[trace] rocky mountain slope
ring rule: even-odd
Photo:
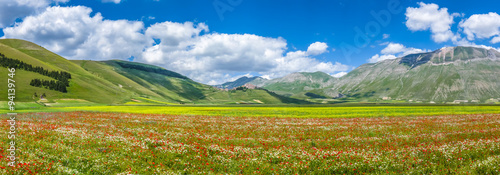
[[[372,64],[365,64],[357,68],[341,78],[331,86],[315,91],[326,96],[335,96],[339,94],[343,94],[361,99],[368,100],[380,99],[384,98],[397,99],[409,101],[417,101],[452,102],[456,100],[468,100],[466,101],[478,100],[483,102],[491,98],[500,98],[500,54],[497,50],[472,47],[447,47],[429,53],[413,54],[391,60],[387,60]]]

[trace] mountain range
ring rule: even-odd
[[[249,89],[225,91],[203,84],[194,81],[180,74],[156,66],[133,62],[117,60],[101,61],[79,60],[68,60],[31,42],[15,39],[0,39],[0,52],[7,59],[19,60],[24,64],[41,69],[43,71],[36,72],[24,70],[20,66],[16,71],[15,77],[16,83],[16,101],[21,102],[38,101],[40,95],[44,94],[44,105],[58,105],[63,102],[70,101],[82,101],[101,104],[126,104],[143,105],[166,104],[224,104],[247,103],[279,104],[286,103],[309,103],[305,101],[285,97],[264,89]],[[40,73],[45,71],[50,72],[68,72],[71,76],[66,93],[49,89],[48,85],[39,87],[31,86],[30,83],[34,78],[49,82],[58,80]],[[8,75],[7,67],[0,67],[0,74]],[[7,96],[7,91],[1,91],[0,95]]]
[[[500,52],[494,49],[490,49],[474,47],[447,47],[432,52],[407,55],[396,59],[385,60],[375,63],[364,64],[338,79],[322,72],[307,73],[303,72],[290,74],[280,78],[269,80],[255,78],[255,80],[247,82],[272,91],[285,96],[301,99],[338,99],[342,101],[369,102],[431,102],[435,103],[456,102],[496,102],[500,96]]]
[[[238,87],[242,86],[246,84],[255,81],[253,80],[260,81],[266,81],[262,78],[257,76],[251,77],[244,76],[242,77],[237,79],[237,80],[229,82],[224,83],[220,85],[213,86],[222,89],[234,89]],[[256,83],[251,83],[254,84]]]
[[[215,86],[211,86],[196,82],[181,74],[151,65],[119,60],[100,61],[82,60],[68,60],[33,43],[27,41],[14,39],[0,39],[0,53],[6,58],[22,61],[25,66],[20,66],[16,73],[17,94],[16,101],[39,101],[38,95],[44,94],[43,104],[55,105],[69,99],[85,101],[90,103],[107,104],[151,105],[164,104],[267,104],[300,103],[379,102],[395,103],[400,102],[423,102],[434,103],[457,102],[476,102],[485,103],[498,102],[500,95],[500,54],[498,50],[474,47],[449,47],[426,53],[411,54],[399,58],[361,65],[344,76],[336,78],[322,72],[298,72],[270,80],[259,77],[242,77],[234,81]],[[59,91],[50,84],[33,83],[34,79],[55,83],[63,79],[57,76],[64,72],[72,75],[65,92]],[[254,84],[259,89],[238,88],[246,84]],[[8,74],[7,67],[0,67],[0,74]],[[0,96],[7,96],[6,91],[1,91]],[[31,65],[33,69],[25,69],[26,65]]]
[[[364,98],[366,100],[382,99],[381,98],[410,101],[444,102],[463,101],[480,101],[485,102],[489,99],[494,98],[500,98],[500,54],[497,50],[472,47],[448,47],[427,53],[413,54],[390,60],[386,60],[372,64],[365,64],[357,68],[341,78],[331,86],[314,91],[320,94],[327,96],[334,96],[338,94],[345,94],[352,97]]]

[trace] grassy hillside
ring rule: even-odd
[[[204,97],[203,90],[209,90],[211,87],[197,83],[192,80],[166,76],[158,73],[151,72],[135,69],[122,67],[120,64],[125,65],[139,65],[136,63],[115,60],[111,61],[106,61],[102,62],[77,60],[72,62],[76,63],[89,72],[96,76],[104,79],[112,83],[124,91],[131,92],[132,96],[131,97],[136,96],[145,97],[166,102],[183,103],[191,103],[191,102]],[[140,64],[140,65],[149,67],[160,68],[155,66]],[[142,101],[137,99],[136,99],[138,101]]]
[[[290,103],[295,101],[270,93],[264,90],[255,89],[257,90],[234,91],[221,91],[211,86],[198,83],[182,76],[169,77],[159,73],[144,71],[145,69],[126,68],[132,65],[155,69],[163,69],[158,67],[150,65],[124,61],[115,60],[99,62],[93,61],[85,61],[80,60],[72,62],[79,64],[82,67],[96,76],[101,77],[124,89],[132,92],[139,97],[133,97],[134,104],[149,103],[156,101],[183,104],[224,104],[247,103],[260,103],[269,104]],[[133,104],[129,102],[128,104]]]
[[[313,98],[311,93],[306,93],[312,90],[323,88],[333,84],[337,79],[325,73],[321,72],[315,72],[311,73],[307,72],[300,72],[296,73],[293,73],[281,78],[266,81],[262,86],[266,89],[274,92],[278,94],[290,97],[301,99]],[[262,84],[260,81],[254,84]]]
[[[215,87],[223,89],[233,89],[244,85],[251,82],[256,81],[261,81],[264,79],[260,77],[248,77],[244,76],[240,78],[239,78],[236,80],[231,82],[227,82],[220,85],[215,85]]]
[[[33,101],[32,94],[36,93],[39,94],[46,93],[48,99],[63,99],[67,98],[84,99],[92,102],[105,103],[118,103],[126,100],[127,94],[119,91],[118,87],[101,78],[95,76],[84,70],[84,69],[68,60],[41,47],[33,43],[21,40],[9,39],[0,39],[0,53],[4,54],[7,57],[17,59],[34,66],[40,66],[50,71],[66,71],[71,73],[72,77],[68,89],[68,93],[59,92],[37,87],[29,86],[29,82],[34,78],[38,78],[46,80],[51,80],[51,78],[35,73],[21,70],[18,70],[15,78],[17,86],[16,89],[16,101]],[[7,75],[7,68],[0,68],[0,73]],[[6,96],[6,92],[2,91],[0,95]]]
[[[21,102],[38,101],[41,105],[64,106],[64,103],[77,105],[108,104],[153,105],[192,104],[215,104],[256,103],[273,104],[302,102],[280,96],[261,89],[242,91],[222,91],[210,86],[196,82],[180,74],[156,66],[132,62],[115,60],[107,61],[68,60],[37,45],[27,41],[12,39],[0,39],[0,52],[9,58],[16,59],[35,66],[41,67],[49,71],[64,71],[70,73],[72,77],[69,82],[68,92],[64,93],[40,87],[29,86],[31,79],[55,80],[51,78],[34,72],[17,70],[15,79],[17,84],[16,91],[16,101]],[[35,93],[39,95],[46,93],[46,100],[42,101],[38,98],[33,98]],[[1,67],[0,74],[8,75],[7,68]],[[0,95],[7,96],[6,91],[1,91]]]

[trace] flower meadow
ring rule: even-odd
[[[8,143],[7,132],[0,132],[1,153],[0,174],[500,174],[500,114],[441,115],[436,116],[342,118],[300,118],[208,116],[87,112],[56,112],[52,113],[24,113],[17,116],[18,125],[16,143],[19,162],[13,167],[7,167],[7,151]],[[2,129],[8,132],[7,116],[2,114]]]

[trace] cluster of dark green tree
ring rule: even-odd
[[[242,86],[235,88],[236,92],[237,90],[244,91],[248,90],[248,88],[243,86]]]
[[[52,81],[46,80],[33,79],[29,84],[36,87],[42,87],[42,86],[51,90],[55,90],[66,93],[67,92],[66,87],[69,87],[69,79],[71,79],[71,74],[67,72],[61,71],[51,71],[47,70],[42,67],[38,66],[34,66],[30,64],[25,63],[22,61],[16,59],[8,58],[0,52],[0,66],[8,68],[22,69],[27,71],[34,72],[46,76],[56,79],[58,81],[50,80]],[[65,87],[59,87],[63,85]]]
[[[134,69],[149,72],[151,72],[167,76],[172,77],[184,79],[188,79],[187,77],[175,72],[174,72],[164,69],[152,67],[143,66],[138,64],[132,64],[128,63],[116,62],[118,64],[122,67],[125,68]]]
[[[309,92],[305,93],[306,96],[313,98],[326,99],[327,97],[316,94]]]
[[[65,93],[67,92],[66,85],[61,81],[48,80],[32,79],[30,83],[31,86],[39,87],[43,87],[47,89],[59,91]]]

